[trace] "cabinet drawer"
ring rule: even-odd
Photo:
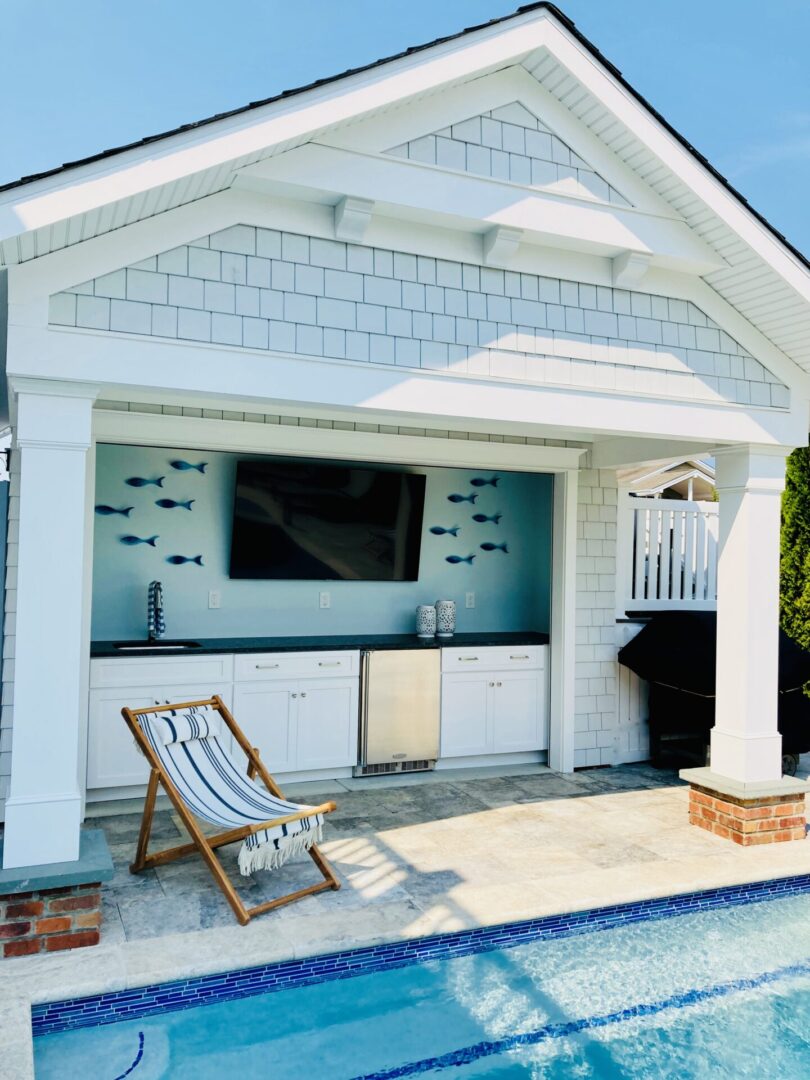
[[[211,685],[219,685],[232,683],[233,659],[232,654],[214,654],[214,655],[158,657],[101,658],[90,660],[90,688],[157,686],[177,684],[199,685],[200,696],[205,698]]]
[[[237,654],[234,658],[234,678],[237,682],[245,680],[256,681],[276,679],[333,677],[357,675],[359,668],[359,651],[337,651],[333,652],[287,652],[281,653]]]
[[[455,647],[450,645],[442,647],[442,670],[446,672],[478,670],[497,671],[545,668],[547,646],[503,646],[479,648],[471,647]]]

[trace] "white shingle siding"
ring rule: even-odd
[[[526,186],[543,187],[559,193],[592,199],[627,207],[630,203],[524,106],[515,102],[427,135],[410,141],[386,151],[389,155],[439,167],[507,181]]]
[[[583,468],[579,473],[577,526],[576,647],[575,767],[613,764],[619,725],[617,702],[618,684],[617,645],[615,615],[616,575],[617,482],[614,471]]]
[[[50,320],[53,324],[417,368],[539,384],[562,385],[687,399],[788,407],[789,392],[754,358],[695,305],[677,299],[297,235],[239,225],[51,297]]]

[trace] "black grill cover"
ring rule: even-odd
[[[618,655],[619,662],[643,679],[698,694],[714,696],[715,692],[716,612],[675,611],[656,613],[634,639],[621,649]],[[810,654],[779,629],[779,691],[796,690],[810,680]]]

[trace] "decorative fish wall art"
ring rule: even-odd
[[[96,514],[103,516],[121,515],[128,518],[134,507],[117,508],[104,504],[94,506]]]
[[[192,556],[172,555],[167,557],[166,561],[173,565],[181,565],[191,563],[201,566],[203,566],[202,555]]]
[[[439,526],[434,526],[429,529],[430,533],[437,536],[446,535],[457,537],[460,530],[460,526],[454,526],[450,528]]]
[[[156,501],[155,505],[161,508],[169,509],[174,508],[183,508],[189,511],[192,511],[192,503],[197,500],[192,499],[185,501],[178,501],[168,498],[163,498]]]
[[[455,503],[469,503],[474,504],[478,497],[478,493],[472,493],[469,495],[463,495],[456,493],[447,496],[448,501]]]
[[[471,554],[465,557],[454,555],[447,556],[445,560],[449,563],[454,565],[461,564],[468,564],[472,567],[473,561],[476,557],[475,554]]]
[[[179,471],[197,471],[201,474],[205,473],[207,462],[203,462],[195,464],[180,460],[174,460],[169,463],[172,468]]]
[[[497,487],[500,477],[494,476],[488,479],[477,477],[470,480],[471,485],[479,488],[487,486]]]
[[[498,544],[488,542],[480,544],[480,549],[488,552],[501,551],[505,554],[508,554],[508,547],[506,542]]]
[[[132,487],[140,488],[152,485],[163,488],[164,475],[153,479],[149,479],[141,477],[131,477],[125,480],[126,484]]]
[[[478,513],[472,516],[472,520],[478,523],[485,523],[490,522],[498,525],[502,517],[502,513],[498,513],[488,516],[481,513]]]
[[[149,538],[143,538],[132,535],[128,535],[120,537],[120,543],[130,546],[134,546],[144,544],[156,547],[156,542],[159,538],[159,536],[155,535]]]

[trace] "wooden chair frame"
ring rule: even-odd
[[[261,760],[258,749],[252,747],[219,696],[214,695],[211,699],[137,709],[122,708],[122,714],[151,768],[135,859],[129,868],[132,874],[199,852],[240,923],[244,926],[253,917],[304,897],[327,889],[338,890],[340,882],[330,864],[314,843],[308,852],[323,876],[324,881],[247,909],[216,855],[216,848],[241,840],[254,833],[314,815],[331,813],[337,806],[331,802],[253,825],[239,827],[211,836],[205,835],[166,772],[143,732],[138,721],[139,716],[195,707],[211,707],[217,711],[248,759],[247,775],[253,780],[258,775],[271,794],[282,799],[282,793]],[[147,853],[159,783],[163,787],[192,839],[191,843],[183,844],[151,854]]]

